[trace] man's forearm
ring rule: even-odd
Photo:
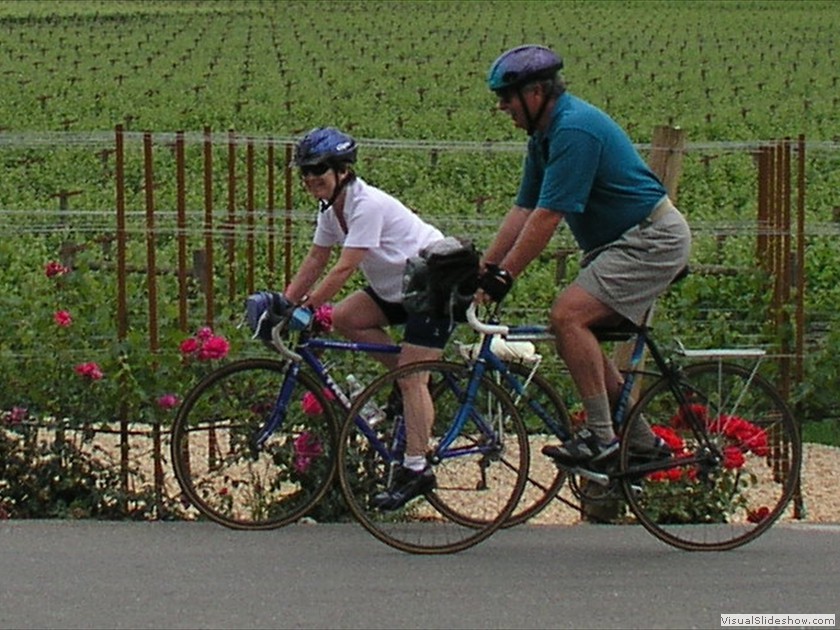
[[[482,264],[499,264],[513,247],[527,219],[527,212],[520,208],[514,207],[507,214],[492,243],[485,252],[482,258]]]
[[[513,246],[498,264],[514,277],[518,277],[525,269],[547,246],[562,218],[562,214],[538,208],[529,214],[528,218],[518,235]]]

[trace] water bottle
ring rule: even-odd
[[[360,412],[361,417],[372,427],[385,419],[385,415],[383,411],[376,406],[370,399],[363,406]],[[351,401],[355,400],[364,389],[363,385],[354,374],[349,374],[346,378],[349,390],[349,394]]]

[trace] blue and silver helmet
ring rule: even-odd
[[[487,80],[489,88],[493,91],[507,90],[518,87],[533,81],[554,78],[559,70],[563,68],[563,60],[550,49],[540,45],[523,45],[511,49],[505,52],[496,59],[490,69]]]
[[[335,164],[342,163],[352,163],[356,161],[357,145],[353,138],[333,127],[320,127],[312,130],[305,135],[295,147],[294,162],[296,166],[307,166],[325,163]]]

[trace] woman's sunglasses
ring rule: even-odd
[[[314,176],[320,176],[324,174],[330,167],[328,163],[319,163],[321,164],[303,165],[300,167],[301,175],[305,176],[309,175]]]

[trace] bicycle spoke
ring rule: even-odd
[[[689,404],[683,408],[678,407],[666,381],[660,381],[645,393],[628,421],[627,435],[632,429],[631,424],[645,421],[666,441],[673,452],[671,462],[643,475],[625,479],[623,483],[631,510],[649,531],[667,543],[688,550],[721,550],[734,548],[755,539],[783,514],[795,489],[801,461],[801,445],[797,427],[784,401],[766,380],[737,365],[710,363],[685,367],[680,386]],[[625,472],[641,461],[626,440],[622,442],[621,467]]]
[[[538,372],[534,372],[529,365],[512,362],[507,365],[513,379],[519,382],[525,392],[519,394],[512,384],[500,374],[494,374],[493,378],[502,385],[510,395],[529,433],[530,462],[525,490],[518,506],[506,523],[505,527],[517,525],[537,516],[556,499],[577,510],[580,506],[560,494],[566,479],[566,473],[540,454],[541,445],[548,440],[566,440],[571,433],[570,421],[564,403],[552,385]]]
[[[173,425],[171,451],[174,469],[183,493],[195,510],[193,517],[204,516],[225,526],[237,529],[267,529],[279,527],[300,518],[314,507],[330,485],[335,469],[335,421],[330,404],[310,376],[300,374],[287,402],[286,415],[281,426],[270,433],[259,448],[255,447],[255,437],[276,407],[276,401],[286,370],[285,364],[261,359],[247,359],[223,367],[205,378],[186,398]]]
[[[401,550],[414,553],[450,553],[465,549],[485,539],[501,526],[514,510],[524,487],[528,461],[527,437],[520,419],[504,391],[489,381],[481,382],[475,406],[469,414],[463,428],[445,449],[440,446],[460,405],[460,395],[469,373],[463,365],[441,361],[413,364],[377,379],[355,401],[340,437],[339,472],[345,497],[351,510],[363,526],[382,542]],[[437,482],[436,489],[399,510],[386,512],[373,507],[371,497],[387,488],[391,467],[402,462],[404,443],[398,439],[401,430],[402,410],[390,410],[387,419],[376,426],[374,439],[389,447],[387,460],[373,446],[372,438],[366,434],[352,415],[371,403],[382,409],[386,407],[399,378],[418,372],[429,372],[436,419],[430,446],[433,468]]]

